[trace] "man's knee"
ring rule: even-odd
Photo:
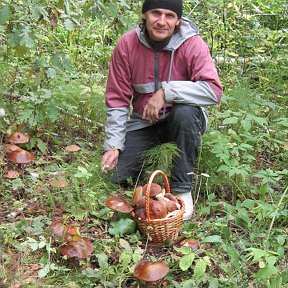
[[[197,131],[202,133],[205,128],[205,119],[202,111],[200,107],[196,106],[181,104],[177,104],[173,106],[170,117],[171,123],[171,124],[174,128],[178,129],[181,127],[185,127],[189,128],[191,127],[195,132]]]

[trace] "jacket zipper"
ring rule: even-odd
[[[155,89],[154,93],[156,93],[158,91],[159,87],[158,83],[159,81],[159,53],[157,52],[155,53],[155,57],[154,74],[154,91]],[[166,112],[166,107],[165,105],[163,111],[160,111],[160,112],[163,116]]]
[[[159,54],[157,51],[155,54],[155,58],[154,73],[154,87],[155,93],[158,89],[159,73]]]

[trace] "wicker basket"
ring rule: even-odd
[[[165,193],[170,193],[170,188],[168,179],[164,172],[160,170],[156,170],[151,174],[147,187],[145,197],[146,202],[145,203],[146,215],[146,219],[144,220],[135,219],[143,235],[145,235],[151,242],[158,243],[162,243],[166,240],[176,240],[180,231],[183,220],[184,209],[185,209],[183,200],[176,196],[176,198],[181,207],[176,214],[170,217],[161,219],[150,219],[150,211],[149,207],[150,197],[150,191],[151,185],[154,179],[158,174],[162,176],[164,182],[165,188]]]

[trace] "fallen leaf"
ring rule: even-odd
[[[80,236],[79,228],[77,226],[73,226],[69,224],[67,224],[65,225],[58,221],[55,221],[51,223],[51,227],[50,225],[52,231],[56,237],[64,242],[68,242],[72,240],[78,240],[78,238],[82,238]]]
[[[55,221],[51,223],[50,227],[52,231],[57,238],[62,239],[64,238],[64,234],[66,229],[65,224],[64,226],[61,222]]]
[[[66,187],[68,183],[67,182],[64,178],[58,177],[54,178],[51,178],[49,181],[50,186],[54,188],[64,188]]]

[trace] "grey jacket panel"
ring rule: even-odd
[[[155,90],[155,83],[153,82],[149,82],[151,83],[143,84],[133,84],[133,88],[136,92],[145,94],[145,93],[149,94],[147,93],[153,93]],[[157,85],[160,86],[160,83]]]
[[[218,100],[214,92],[208,84],[204,81],[199,81],[195,82],[189,81],[171,81],[169,82],[165,81],[158,84],[158,86],[163,88],[165,95],[165,101],[170,104],[177,103],[197,105],[197,106],[204,107],[217,104]],[[152,93],[154,90],[154,82],[144,84],[134,84],[133,87],[136,92],[141,93]]]
[[[169,82],[162,82],[162,87],[165,93],[165,99],[167,103],[172,103],[187,104],[196,105],[202,107],[218,104],[218,100],[214,92],[211,88],[206,82],[202,81],[193,82],[189,81],[171,81]]]
[[[118,149],[122,151],[123,151],[125,147],[124,144],[126,132],[126,125],[128,118],[129,112],[129,108],[127,107],[123,107],[119,108],[107,108],[106,112],[107,114],[107,120],[105,128],[106,138],[104,144],[104,151]]]

